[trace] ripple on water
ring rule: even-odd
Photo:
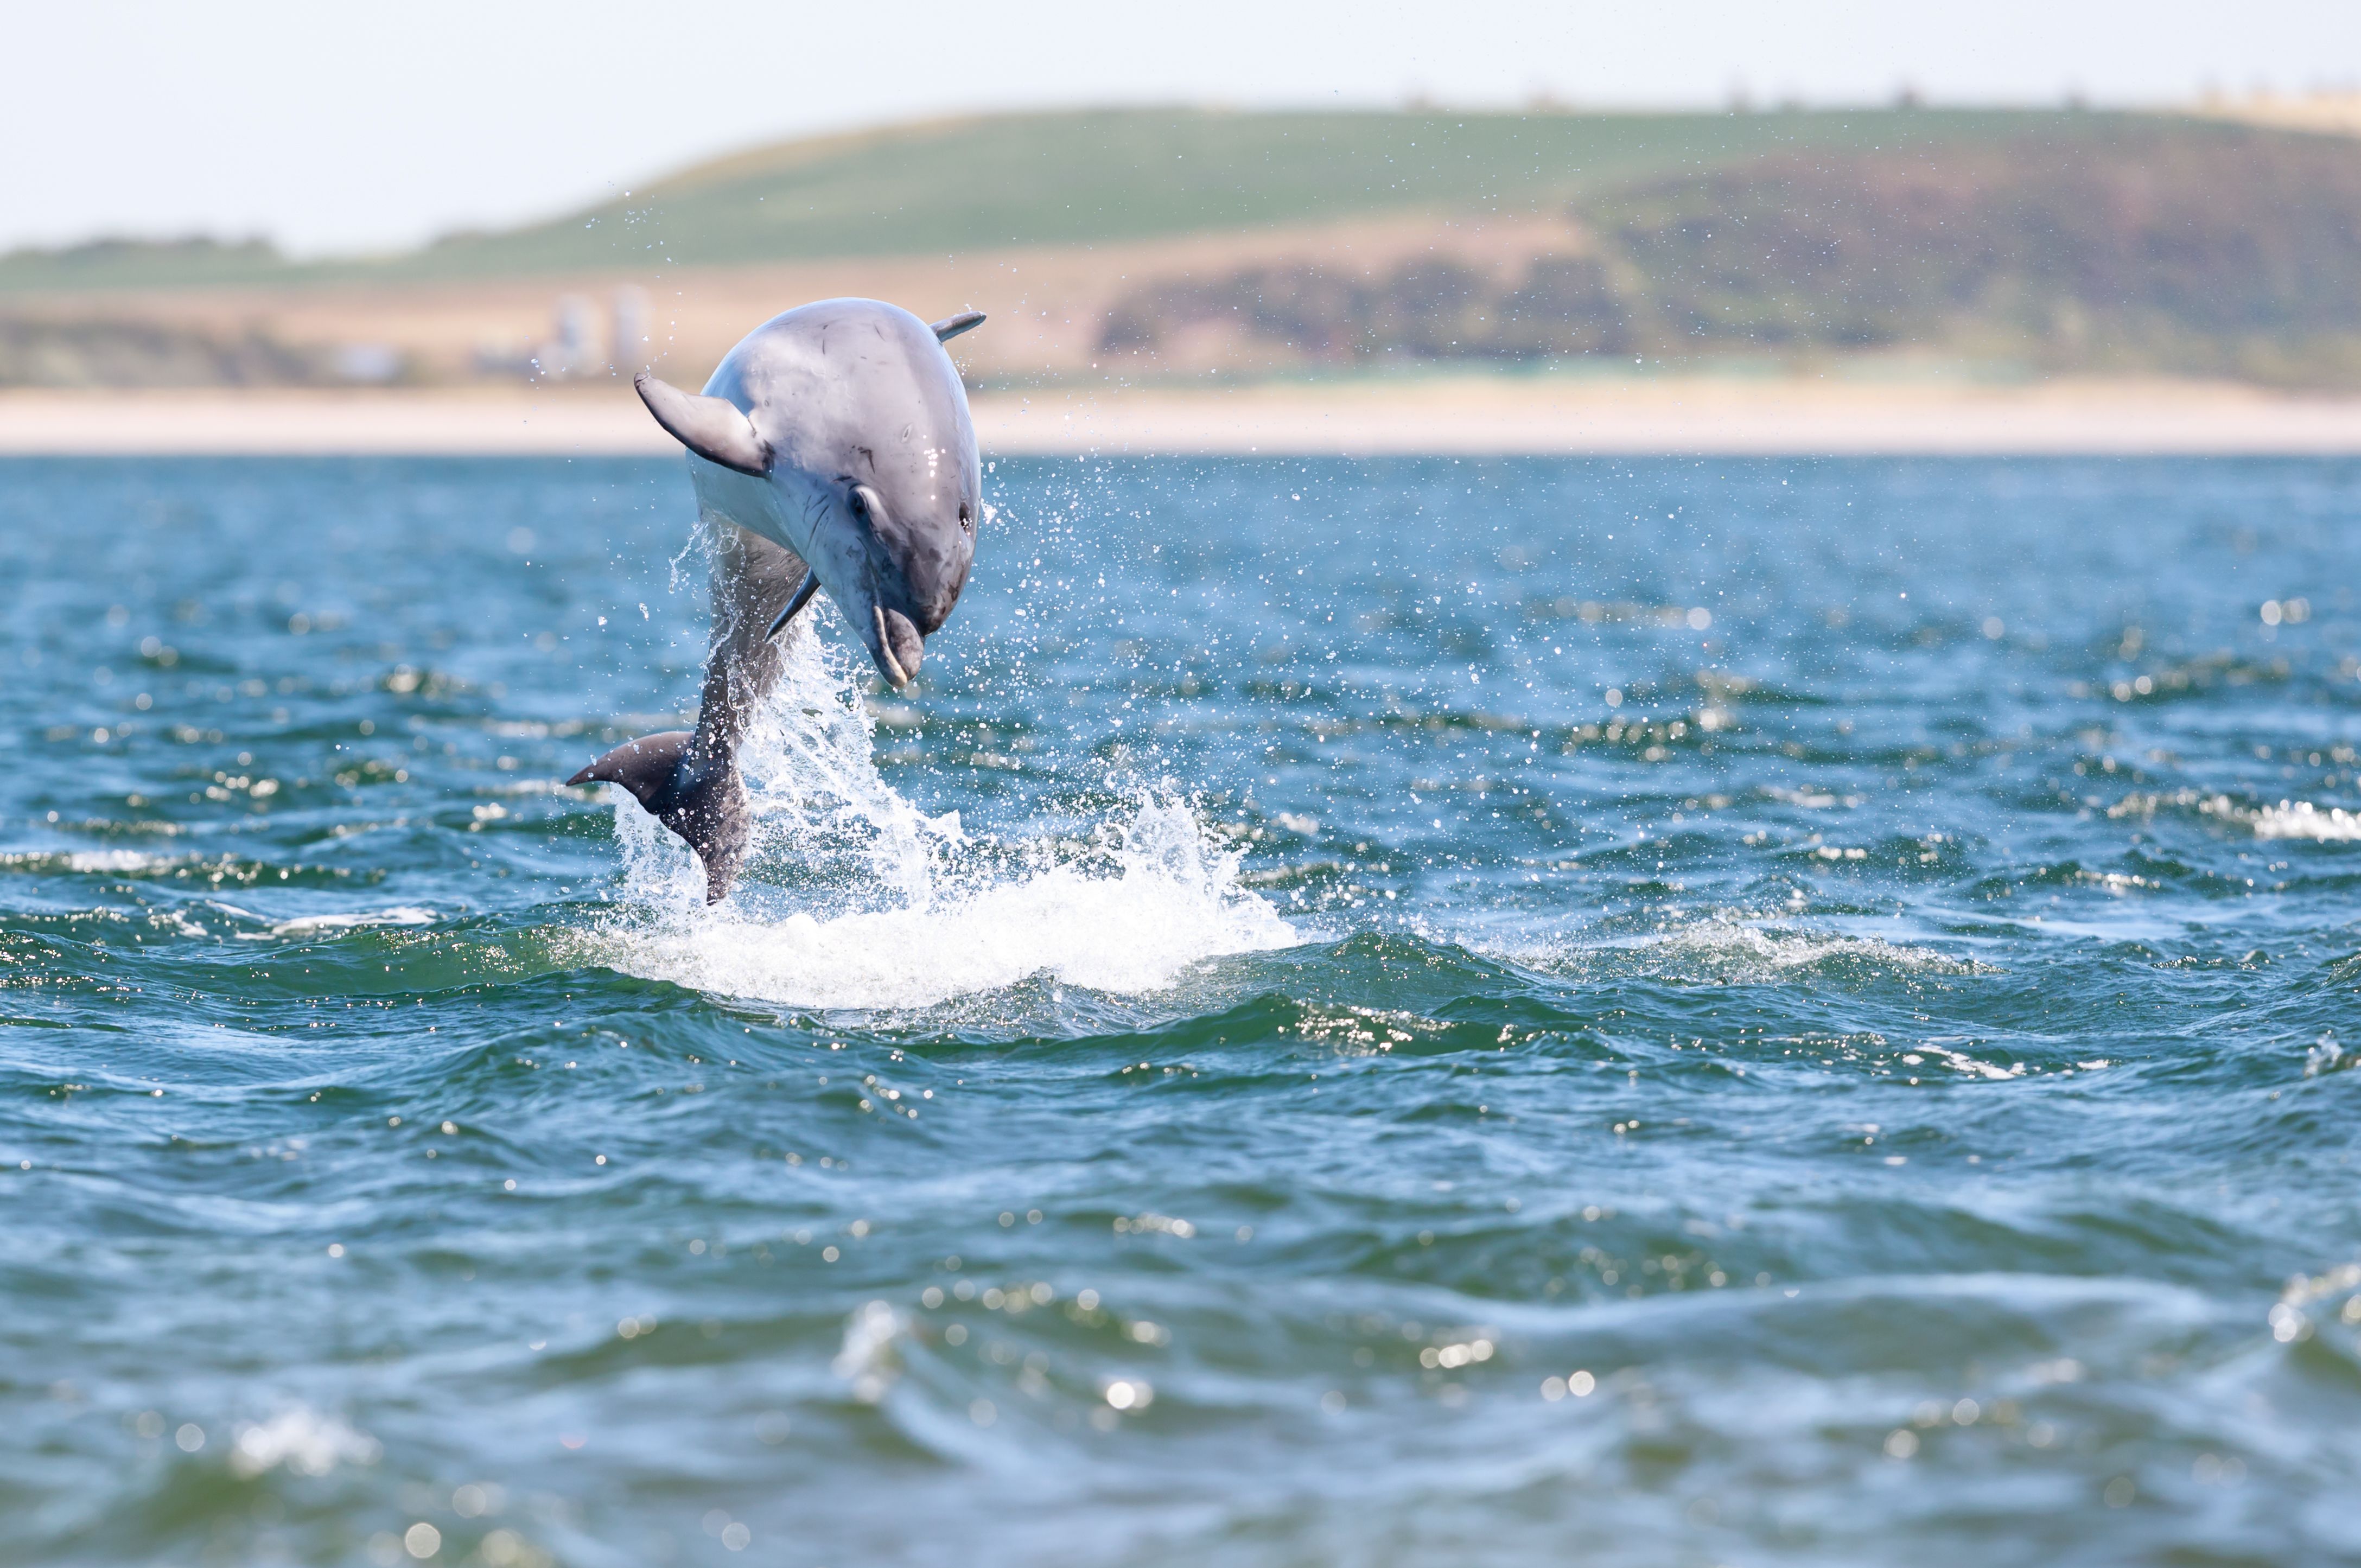
[[[1992,965],[1936,948],[1746,917],[1706,917],[1663,931],[1555,941],[1539,948],[1510,948],[1504,957],[1568,979],[1646,978],[1708,984],[1751,985],[1807,981],[1813,979],[1856,981],[1910,975],[1971,976],[2002,972]]]

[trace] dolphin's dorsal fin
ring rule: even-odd
[[[633,386],[659,424],[695,453],[718,465],[757,477],[768,473],[773,453],[744,413],[725,399],[685,393],[643,370],[634,377]]]
[[[987,318],[983,312],[964,311],[932,323],[931,328],[939,342],[945,342],[983,323]]]

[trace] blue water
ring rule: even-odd
[[[13,461],[0,466],[0,569],[9,586],[0,869],[0,1562],[32,1563],[2305,1563],[2361,1560],[2361,916],[2359,465],[2338,462],[1000,462],[973,582],[912,696],[882,694],[823,615],[754,748],[763,837],[739,896],[708,915],[685,851],[603,794],[555,782],[692,701],[705,620],[686,476],[670,462]]]

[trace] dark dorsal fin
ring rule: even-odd
[[[692,451],[719,466],[759,477],[768,473],[772,453],[744,413],[725,399],[685,393],[643,370],[634,377],[634,387],[658,423]]]
[[[932,323],[931,329],[939,342],[945,342],[983,323],[987,318],[983,312],[964,311]]]

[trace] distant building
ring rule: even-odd
[[[2201,116],[2314,133],[2361,136],[2361,90],[2320,90],[2296,96],[2260,89],[2238,98],[2213,90],[2204,94],[2195,111]]]
[[[401,351],[390,345],[379,343],[349,343],[336,346],[332,355],[332,367],[337,378],[348,382],[365,384],[385,384],[398,379],[406,367]]]
[[[648,352],[647,300],[643,290],[625,284],[616,289],[612,297],[611,333],[609,368],[617,375],[628,377],[645,367],[652,356]]]
[[[592,372],[605,363],[598,333],[597,314],[592,302],[585,295],[568,294],[559,296],[555,304],[555,336],[539,350],[536,359],[539,378],[560,379]]]

